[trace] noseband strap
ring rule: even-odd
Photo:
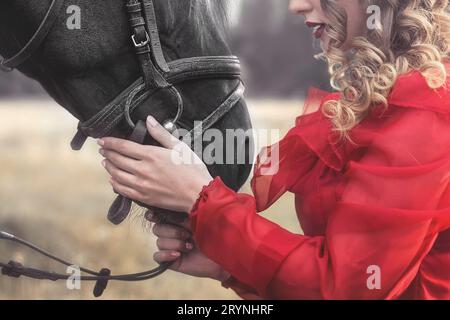
[[[127,114],[131,114],[147,99],[156,93],[159,89],[148,90],[146,89],[143,78],[141,77],[121,93],[111,102],[91,118],[78,124],[78,131],[71,144],[73,150],[77,150],[81,149],[88,136],[95,138],[100,138],[109,135],[116,126],[125,118]],[[240,79],[241,73],[239,58],[232,56],[209,56],[205,57],[200,57],[181,59],[169,63],[170,71],[167,75],[167,80],[175,85],[187,81],[205,79]],[[131,104],[125,113],[127,103]],[[132,101],[127,100],[133,95]],[[216,109],[220,110],[220,106]]]

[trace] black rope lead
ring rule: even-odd
[[[111,275],[110,269],[106,268],[102,268],[99,273],[86,268],[80,267],[80,271],[90,275],[81,275],[78,280],[83,281],[95,281],[94,294],[95,297],[100,297],[103,293],[107,286],[109,281],[121,281],[128,282],[143,281],[151,279],[163,273],[171,266],[172,262],[160,264],[158,267],[139,273],[116,275]],[[1,274],[9,277],[18,278],[22,276],[39,280],[48,280],[52,281],[65,280],[69,279],[72,275],[46,271],[34,268],[27,268],[20,263],[15,261],[9,261],[7,264],[0,262]],[[0,240],[8,240],[23,246],[25,246],[40,254],[61,264],[68,266],[72,266],[76,265],[58,257],[25,240],[18,237],[10,233],[0,231]]]

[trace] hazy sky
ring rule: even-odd
[[[266,21],[271,28],[277,29],[282,26],[283,19],[285,19],[288,12],[288,0],[264,0],[266,6],[268,2],[271,6],[271,15]],[[234,26],[238,25],[240,17],[240,12],[244,4],[249,4],[249,1],[254,6],[256,2],[263,0],[230,0],[230,16],[232,25]]]

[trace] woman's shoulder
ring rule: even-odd
[[[446,84],[436,89],[431,89],[421,72],[415,71],[399,76],[388,98],[388,109],[381,106],[374,108],[367,118],[352,130],[351,136],[359,147],[366,147],[364,155],[373,154],[373,164],[377,163],[392,166],[406,167],[433,162],[448,157],[448,149],[450,145],[450,100],[449,81],[450,69],[447,64],[448,71]]]
[[[386,109],[381,106],[374,108],[366,119],[353,128],[350,132],[350,140],[341,138],[340,134],[334,129],[331,121],[323,112],[322,107],[327,101],[340,99],[340,92],[330,92],[315,88],[310,88],[303,107],[303,113],[297,117],[295,125],[280,142],[286,153],[281,156],[288,156],[297,157],[296,151],[300,145],[309,149],[311,154],[321,160],[329,167],[339,171],[345,168],[350,158],[361,150],[382,145],[392,148],[396,144],[400,150],[413,153],[422,151],[420,144],[427,144],[427,140],[439,141],[444,145],[443,136],[450,136],[450,81],[438,89],[431,89],[423,75],[418,71],[413,71],[407,74],[400,75],[388,97],[388,108]],[[446,64],[448,71],[447,79],[450,80],[450,65]]]
[[[334,130],[330,119],[323,114],[322,107],[326,101],[339,99],[341,93],[331,93],[315,88],[311,88],[305,101],[303,114],[296,119],[296,126],[287,134],[287,139],[298,139],[308,146],[313,153],[330,167],[337,170],[342,170],[353,156],[369,149],[379,149],[375,152],[388,153],[400,157],[398,163],[405,164],[413,157],[419,154],[429,153],[430,158],[439,157],[438,153],[448,147],[450,142],[450,64],[446,64],[447,70],[447,82],[439,88],[431,89],[422,73],[414,71],[399,76],[388,98],[388,109],[381,106],[375,107],[365,119],[350,131],[350,140],[341,139],[339,134]],[[427,146],[439,148],[436,152],[431,152]],[[401,149],[408,159],[401,159]],[[394,151],[399,150],[398,154]]]
[[[450,63],[444,63],[447,70],[447,79],[443,86],[435,89],[430,88],[424,75],[420,72],[415,70],[403,75],[399,76],[395,84],[388,97],[388,102],[389,106],[398,107],[404,107],[425,110],[447,115],[450,115]]]

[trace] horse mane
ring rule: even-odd
[[[169,20],[169,26],[173,26],[176,22],[175,12],[180,12],[176,9],[183,5],[184,1],[189,1],[189,18],[191,19],[195,29],[195,33],[199,36],[201,42],[205,42],[210,34],[211,25],[213,25],[215,30],[218,32],[221,38],[226,38],[229,23],[230,3],[233,0],[166,0]]]

